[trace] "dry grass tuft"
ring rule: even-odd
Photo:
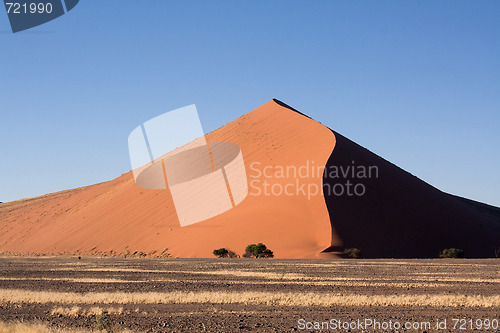
[[[18,323],[20,322],[10,323],[0,322],[0,333],[61,333],[87,333],[92,332],[88,330],[74,329],[53,329],[43,324],[35,323]],[[127,330],[123,330],[122,333],[132,333],[132,331]]]
[[[320,281],[321,283],[334,284],[344,281],[356,284],[361,282],[361,285],[375,285],[372,278],[344,277],[326,277],[307,276],[303,274],[291,273],[280,273],[236,270],[232,271],[221,270],[219,271],[158,271],[166,273],[179,273],[193,275],[233,276],[246,278],[250,277],[267,279],[268,280],[293,281],[289,283],[296,283],[301,284],[307,281]],[[430,283],[441,283],[442,286],[444,282],[451,283],[500,283],[500,279],[496,278],[482,278],[468,277],[462,278],[439,276],[448,274],[450,273],[435,273],[427,275],[422,273],[414,273],[413,276],[405,276],[386,278],[377,278],[378,281],[388,281],[379,283],[380,286],[401,283],[415,283],[419,282]],[[52,278],[40,277],[34,278],[0,277],[0,280],[11,281],[23,280],[42,281],[61,281],[79,283],[140,283],[156,281],[159,282],[166,282],[187,281],[184,279],[163,278],[144,280],[145,279],[127,280],[108,278],[60,278],[50,277]],[[189,280],[192,281],[200,282],[203,280]],[[271,281],[263,281],[266,283],[274,283]]]
[[[77,316],[79,315],[84,316],[99,316],[103,314],[119,315],[123,314],[123,308],[121,307],[117,308],[113,307],[104,308],[98,307],[92,307],[86,310],[85,310],[78,306],[74,306],[70,308],[58,307],[53,308],[50,315]]]
[[[500,295],[487,296],[473,295],[428,294],[418,295],[373,295],[351,294],[310,293],[255,292],[215,292],[211,291],[203,292],[166,292],[162,293],[154,292],[147,293],[105,292],[85,293],[87,294],[64,292],[33,291],[17,289],[0,289],[0,303],[48,303],[71,304],[183,304],[202,303],[225,304],[257,304],[291,306],[418,306],[445,307],[500,307]]]
[[[74,306],[70,308],[57,307],[51,310],[51,315],[55,316],[56,315],[73,316],[77,316],[82,314],[82,310],[81,307],[75,306]]]
[[[143,280],[127,280],[107,278],[65,278],[49,277],[51,278],[43,277],[0,277],[0,280],[5,281],[18,281],[22,280],[33,281],[59,281],[79,283],[137,283],[146,282]]]

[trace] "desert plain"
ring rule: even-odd
[[[497,332],[500,312],[500,261],[496,259],[285,259],[237,259],[119,258],[83,256],[58,256],[20,257],[6,256],[0,258],[0,332],[99,332],[292,332],[296,331],[379,332],[468,332],[472,331]],[[374,324],[385,325],[392,323],[392,328],[371,326],[345,328],[327,325],[359,325],[370,321]],[[446,319],[446,329],[436,327]],[[404,327],[395,330],[396,322]]]

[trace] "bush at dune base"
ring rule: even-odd
[[[344,250],[344,254],[349,258],[361,258],[362,255],[361,250],[360,250],[356,248],[349,248]]]
[[[263,244],[261,243],[257,243],[259,244],[251,244],[246,247],[244,256],[242,257],[249,258],[272,258],[274,257],[273,252],[269,249]]]
[[[220,258],[235,258],[239,256],[234,252],[230,250],[223,248],[219,248],[221,249],[214,250],[213,253],[216,256]]]
[[[450,249],[445,249],[441,252],[440,257],[443,258],[463,258],[464,256],[464,251],[460,249],[452,248],[448,248]]]

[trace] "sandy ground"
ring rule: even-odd
[[[409,330],[381,329],[376,331],[435,332],[438,321],[447,320],[447,331],[458,332],[473,331],[467,327],[461,331],[452,319],[472,319],[474,325],[500,319],[500,261],[463,259],[447,260],[319,260],[185,259],[158,259],[75,257],[1,257],[0,262],[0,322],[41,322],[52,328],[82,328],[92,330],[103,328],[114,332],[124,327],[133,331],[164,332],[235,332],[239,331],[280,332],[300,331],[306,323],[323,322],[335,319],[346,322],[369,319],[379,321],[423,326]],[[372,331],[370,327],[363,327],[350,332]],[[478,331],[494,332],[499,330],[482,328]],[[428,321],[430,329],[425,326]]]

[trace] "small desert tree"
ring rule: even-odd
[[[361,258],[362,255],[361,250],[360,250],[356,248],[349,248],[344,250],[344,254],[349,258],[353,258],[358,259],[356,258]]]
[[[239,256],[234,252],[225,248],[219,248],[221,249],[214,250],[213,253],[216,256],[220,258],[235,258]]]
[[[464,256],[464,251],[460,249],[452,248],[448,248],[450,249],[445,249],[441,252],[440,257],[441,258],[463,258]]]
[[[272,258],[274,257],[273,252],[269,249],[262,243],[257,243],[259,244],[251,244],[246,247],[244,256],[242,257],[249,258],[253,257],[256,258]]]

